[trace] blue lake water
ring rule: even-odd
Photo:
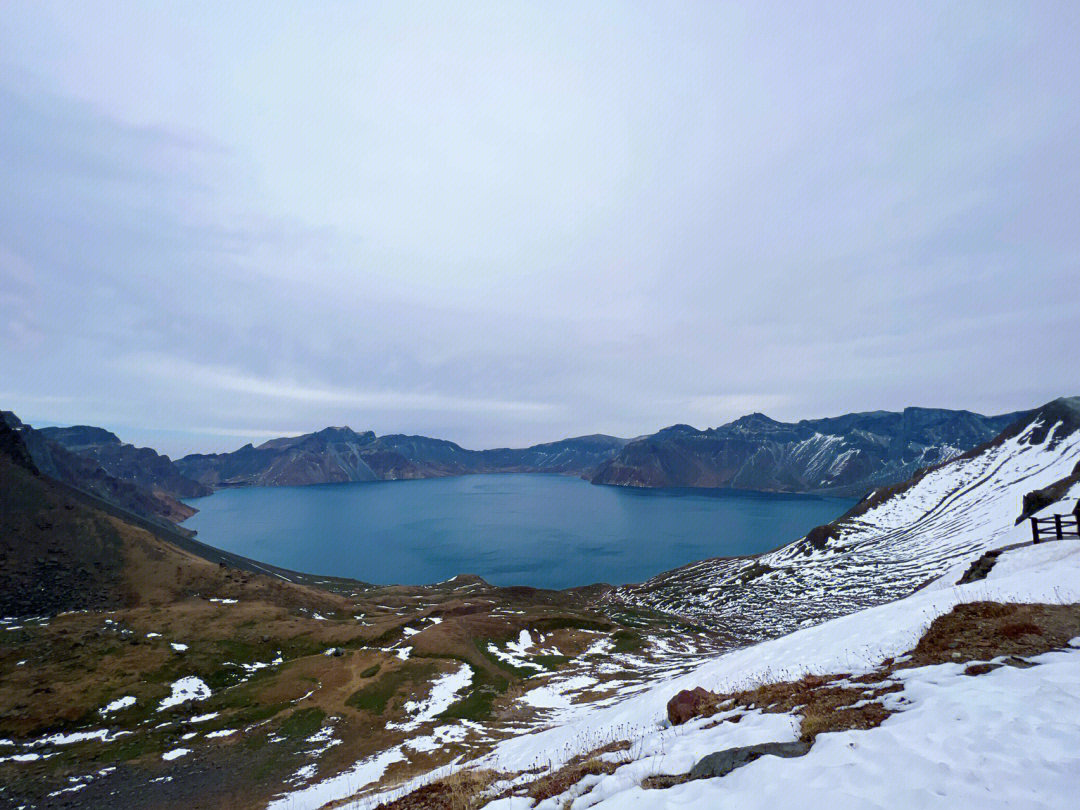
[[[592,485],[576,477],[536,474],[504,474],[419,480],[226,490],[188,502],[201,511],[185,523],[204,542],[253,559],[309,573],[350,577],[378,584],[422,584],[445,580],[459,573],[476,573],[493,584],[561,588],[598,582],[617,584],[642,581],[657,573],[706,557],[741,555],[773,549],[840,515],[855,502],[850,499],[719,490],[644,490]]]

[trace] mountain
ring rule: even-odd
[[[593,434],[533,446],[523,449],[495,449],[478,451],[483,463],[489,465],[492,472],[553,472],[569,474],[582,474],[591,471],[610,458],[626,444],[628,440],[600,434]]]
[[[967,411],[909,408],[901,412],[874,411],[784,424],[757,412],[716,428],[701,430],[681,423],[632,441],[604,435],[581,436],[524,448],[466,449],[450,441],[422,436],[395,434],[382,436],[337,426],[298,436],[277,438],[226,453],[189,455],[174,461],[148,448],[135,448],[104,429],[87,426],[41,429],[41,438],[89,460],[113,477],[139,486],[172,506],[165,515],[171,519],[190,509],[178,500],[207,494],[214,489],[241,486],[290,486],[321,483],[413,479],[481,473],[540,472],[580,475],[597,484],[645,487],[701,487],[856,495],[904,480],[919,469],[953,458],[993,437],[1024,413],[985,416]]]
[[[1080,495],[1080,397],[1056,399],[1014,421],[991,440],[936,466],[920,470],[907,481],[874,491],[841,518],[767,554],[750,557],[703,560],[657,576],[642,584],[614,589],[607,598],[628,607],[662,611],[711,626],[737,637],[757,639],[780,635],[817,622],[907,595],[937,577],[956,583],[985,552],[1030,540],[1030,527],[1017,519],[1039,508],[1065,513],[1073,510]]]
[[[75,453],[91,458],[104,470],[115,478],[133,483],[156,492],[163,492],[177,499],[203,496],[212,493],[209,488],[183,475],[169,457],[146,447],[137,447],[123,442],[114,434],[102,428],[89,426],[72,426],[68,427],[49,427],[36,429],[41,435]]]
[[[155,468],[172,467],[167,457],[159,456],[152,450],[132,448],[127,444],[101,452],[103,461],[99,462],[93,445],[77,445],[77,452],[50,438],[51,429],[37,430],[23,423],[12,412],[0,411],[0,423],[19,437],[21,444],[39,472],[140,517],[166,524],[181,522],[197,511],[180,502],[181,493],[153,485]],[[66,438],[79,434],[83,439],[111,434],[99,428],[78,428]],[[161,481],[173,481],[178,474],[174,471],[169,474],[160,473]],[[189,480],[185,487],[194,487],[205,495],[205,487]],[[115,475],[104,468],[106,464],[120,472],[129,471],[128,475]],[[110,441],[99,446],[109,449]]]
[[[901,412],[874,411],[792,423],[780,423],[758,412],[719,427],[702,431],[681,423],[626,444],[617,455],[602,463],[590,479],[592,483],[644,487],[699,487],[863,495],[868,489],[904,480],[920,468],[946,461],[988,440],[1025,413],[985,416],[971,412],[911,407]]]
[[[249,444],[232,453],[190,455],[176,461],[175,466],[183,475],[209,487],[301,485],[332,482],[414,479],[480,473],[513,472],[547,472],[579,475],[591,470],[616,453],[626,443],[623,439],[599,435],[584,436],[520,449],[467,450],[452,442],[423,436],[391,435],[378,437],[371,431],[357,432],[347,427],[329,427],[314,433],[270,440],[256,447]]]

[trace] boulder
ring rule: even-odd
[[[701,687],[697,687],[692,690],[683,690],[676,694],[667,704],[668,717],[672,725],[680,725],[696,717],[711,714],[716,702],[716,695]]]
[[[782,757],[799,757],[810,751],[811,743],[796,741],[781,743],[777,742],[727,749],[707,755],[692,768],[689,774],[689,779],[720,778],[739,767],[755,760],[762,756],[770,755]]]

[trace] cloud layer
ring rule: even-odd
[[[10,7],[0,22],[0,284],[0,403],[32,422],[92,422],[171,452],[227,448],[252,438],[334,425],[443,435],[474,447],[527,443],[594,431],[634,436],[677,421],[711,426],[754,409],[787,419],[914,404],[1006,411],[1080,389],[1080,373],[1068,349],[1080,334],[1080,150],[1080,13],[1070,4],[906,4],[901,8],[630,4],[604,6],[391,4],[249,7],[37,4]]]

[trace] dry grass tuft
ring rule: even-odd
[[[1019,639],[1026,635],[1040,636],[1044,635],[1042,630],[1039,626],[1029,622],[1013,622],[1000,626],[1000,633],[1006,638],[1013,640]]]
[[[449,793],[449,800],[448,810],[472,810],[480,805],[479,801],[483,793],[496,779],[495,771],[463,769],[453,773],[445,778],[443,782]]]
[[[823,733],[856,729],[870,729],[879,726],[891,713],[879,703],[869,703],[856,707],[848,706],[844,707],[830,706],[826,703],[813,703],[803,708],[799,739],[804,742],[812,743],[819,734]]]

